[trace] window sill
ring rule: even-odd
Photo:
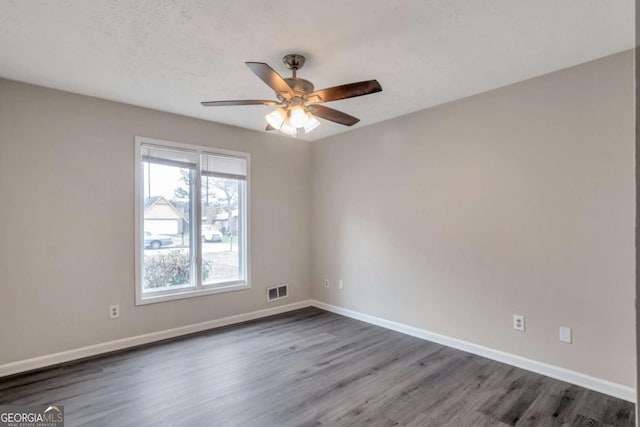
[[[203,296],[221,293],[250,289],[251,287],[249,284],[243,281],[244,282],[232,282],[224,284],[220,284],[213,287],[196,290],[185,290],[181,293],[178,289],[175,293],[167,294],[163,294],[155,296],[151,295],[136,296],[136,306],[151,304],[170,301]]]

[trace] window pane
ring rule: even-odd
[[[242,255],[244,230],[242,198],[244,189],[244,181],[240,180],[203,175],[201,180],[202,244],[202,281],[204,285],[243,280]]]
[[[143,161],[144,233],[143,280],[143,291],[150,292],[192,286],[192,261],[189,234],[190,236],[192,190],[195,170],[186,163],[170,162],[161,163],[162,158],[155,161]]]

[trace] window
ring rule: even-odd
[[[249,154],[136,137],[136,305],[249,288],[248,267],[248,186]]]

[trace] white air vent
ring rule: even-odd
[[[279,286],[273,287],[267,289],[267,301],[269,302],[287,297],[288,295],[288,284],[284,284]]]

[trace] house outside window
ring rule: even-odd
[[[136,304],[137,305],[250,288],[248,251],[249,173],[250,155],[246,153],[190,145],[136,136],[135,145],[136,198],[135,203]]]

